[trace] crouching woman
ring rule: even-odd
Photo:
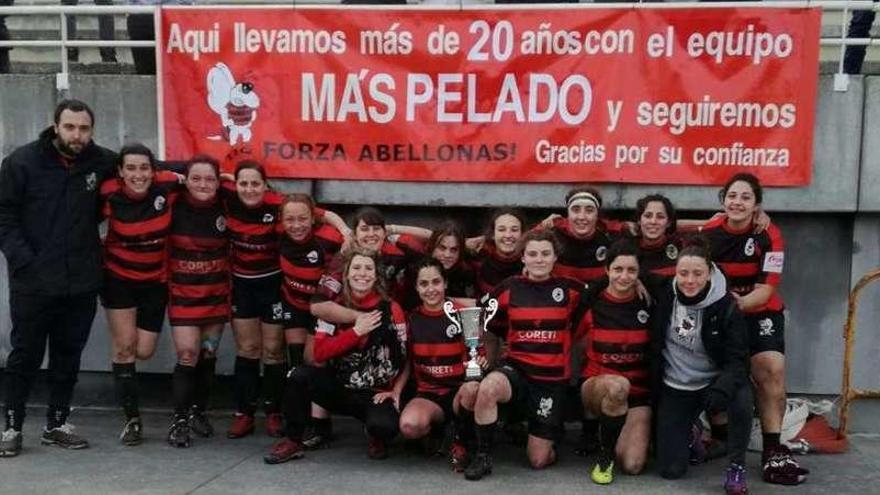
[[[386,297],[382,282],[378,254],[361,248],[355,248],[346,256],[343,271],[343,287],[340,303],[362,313],[350,328],[334,328],[320,321],[313,343],[314,362],[329,364],[325,367],[305,366],[298,367],[289,374],[284,399],[284,412],[287,423],[287,437],[278,442],[264,458],[266,463],[274,464],[302,457],[304,451],[302,436],[310,414],[310,404],[314,402],[332,413],[352,416],[363,422],[369,439],[368,456],[374,459],[386,458],[386,446],[398,433],[400,396],[409,374],[406,356],[406,338],[407,332],[405,316],[399,305]]]
[[[654,376],[660,380],[654,390],[660,393],[657,414],[657,466],[662,477],[670,479],[680,478],[686,473],[689,459],[689,437],[692,425],[703,410],[712,414],[727,412],[729,422],[728,449],[730,463],[724,488],[728,494],[743,494],[747,492],[745,474],[745,454],[749,439],[753,404],[748,375],[748,347],[745,322],[732,296],[728,294],[724,276],[711,261],[708,246],[692,245],[683,249],[677,260],[675,278],[664,285],[659,296],[653,326]]]

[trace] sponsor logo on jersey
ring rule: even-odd
[[[671,260],[677,260],[679,253],[678,247],[673,244],[668,244],[666,247],[665,252],[666,256]]]
[[[780,251],[774,251],[772,252],[768,252],[765,257],[762,271],[770,273],[782,273],[784,262],[784,253]]]

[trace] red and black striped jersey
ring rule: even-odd
[[[317,291],[319,282],[333,256],[340,251],[343,240],[341,233],[332,226],[324,224],[318,224],[313,230],[309,238],[300,243],[294,241],[286,235],[282,235],[280,251],[280,264],[283,274],[282,297],[288,304],[298,309],[308,312],[310,301]]]
[[[230,240],[232,272],[236,275],[247,277],[258,277],[274,273],[279,270],[278,260],[279,244],[279,208],[283,200],[283,196],[272,191],[266,191],[260,205],[252,207],[245,205],[239,198],[234,181],[223,180],[221,184],[221,195],[226,214],[228,233]]]
[[[176,174],[166,171],[160,171],[155,174],[151,185],[143,196],[137,197],[129,192],[120,178],[114,178],[106,181],[101,185],[102,214],[108,221],[108,230],[104,245],[104,259],[105,269],[119,279],[141,282],[166,282],[167,239],[171,222],[171,198],[174,189],[178,187],[178,178]]]
[[[561,244],[562,248],[554,268],[553,275],[571,278],[586,283],[598,280],[605,276],[605,260],[608,248],[617,238],[621,231],[621,223],[600,220],[593,235],[588,238],[577,238],[571,232],[567,218],[555,218],[553,224],[553,230]],[[540,225],[535,229],[541,229]]]
[[[638,247],[638,258],[640,271],[640,275],[644,276],[648,274],[668,278],[674,277],[678,254],[683,246],[682,239],[678,236],[664,236],[654,242],[649,242],[642,237],[637,237]]]
[[[649,393],[650,383],[650,314],[648,305],[636,295],[626,299],[615,298],[606,290],[601,293],[588,313],[586,321],[585,366],[582,370],[582,377],[588,378],[606,374],[623,376],[630,381],[630,396],[645,396]]]
[[[541,282],[530,281],[525,276],[515,276],[503,281],[490,295],[498,301],[499,309],[495,318],[505,325],[490,325],[489,330],[505,339],[508,345],[507,362],[522,371],[529,379],[546,382],[562,382],[569,379],[571,372],[571,345],[583,323],[583,317],[590,305],[590,298],[582,284],[569,278],[553,277]]]
[[[173,202],[171,232],[169,238],[170,308],[179,321],[192,320],[191,324],[199,326],[201,321],[212,321],[228,314],[229,287],[230,283],[228,238],[226,234],[226,218],[220,201],[216,200],[205,203],[199,202],[185,192]]]
[[[460,335],[449,336],[448,331],[452,323],[442,310],[432,311],[420,306],[408,314],[409,345],[413,374],[418,391],[441,395],[454,391],[462,384],[465,374],[464,363],[468,358],[467,350]]]
[[[755,234],[751,225],[745,231],[737,231],[727,226],[726,215],[720,215],[703,226],[702,232],[710,242],[713,260],[723,271],[728,283],[728,290],[741,295],[749,294],[754,288],[755,284],[766,284],[778,289],[784,264],[784,245],[781,232],[772,222],[761,234]],[[782,300],[776,289],[766,304],[748,312],[778,311],[784,309]]]
[[[484,245],[477,253],[475,258],[472,262],[478,296],[492,292],[496,286],[506,279],[512,276],[521,275],[523,271],[523,267],[520,254],[517,253],[510,257],[506,257],[499,253],[495,244],[491,239],[486,239]]]

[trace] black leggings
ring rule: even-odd
[[[355,390],[344,387],[336,378],[333,368],[320,368],[308,366],[302,366],[297,368],[288,376],[284,399],[284,413],[287,421],[288,437],[298,441],[302,439],[304,429],[310,417],[310,404],[314,402],[332,413],[355,417],[364,423],[368,434],[386,442],[390,441],[398,434],[399,414],[392,401],[388,400],[380,404],[374,404],[373,397],[376,392],[372,390]]]
[[[658,469],[661,476],[668,479],[676,479],[681,477],[687,472],[689,461],[689,437],[692,425],[703,410],[708,388],[696,391],[677,390],[663,384],[657,414],[657,453],[656,457]],[[728,421],[728,454],[731,461],[743,465],[752,427],[753,405],[751,387],[747,385],[739,388],[727,407]]]

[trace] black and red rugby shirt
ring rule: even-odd
[[[728,290],[743,296],[750,293],[756,284],[766,284],[778,289],[784,264],[784,244],[781,232],[772,222],[761,234],[753,234],[753,225],[749,225],[746,230],[738,231],[727,225],[727,215],[719,215],[710,221],[702,228],[702,232],[710,242],[713,261],[721,268],[728,282]],[[767,311],[780,311],[784,309],[784,303],[775,289],[767,304],[749,311],[751,313]]]
[[[171,223],[171,198],[179,184],[178,175],[167,171],[159,171],[154,176],[151,185],[144,195],[137,196],[126,188],[121,178],[114,178],[106,181],[101,185],[102,216],[108,220],[108,231],[104,243],[104,265],[106,270],[115,277],[125,280],[139,282],[165,282],[167,278],[167,239]]]
[[[490,331],[507,340],[508,348],[506,362],[524,373],[528,379],[544,382],[564,383],[571,376],[571,347],[582,326],[584,317],[592,299],[582,284],[569,278],[553,277],[543,281],[532,281],[523,276],[515,276],[503,281],[490,295],[498,301],[499,309],[496,317],[504,325],[490,325]]]
[[[554,276],[567,277],[585,283],[596,281],[605,276],[605,261],[608,249],[621,234],[623,224],[600,219],[593,234],[587,238],[578,238],[571,231],[568,218],[554,218],[552,230],[561,244],[561,252],[557,254],[557,260],[553,272]],[[544,228],[539,225],[534,228],[538,230]]]
[[[314,228],[310,236],[302,242],[296,242],[286,235],[282,235],[280,251],[280,265],[283,273],[282,296],[286,303],[297,309],[308,312],[310,302],[317,292],[319,283],[330,262],[339,251],[343,242],[343,237],[339,231],[330,225],[318,224]]]
[[[173,203],[171,233],[169,237],[169,265],[170,283],[169,316],[174,325],[202,325],[227,321],[229,312],[230,280],[229,261],[229,247],[224,210],[219,199],[203,202],[198,201],[187,192],[183,192]]]
[[[585,353],[585,364],[582,370],[582,377],[589,378],[605,374],[623,376],[630,381],[630,396],[645,398],[650,394],[650,309],[647,303],[634,294],[630,297],[622,299],[614,297],[606,290],[601,293],[587,314],[586,322]]]
[[[469,359],[468,351],[460,334],[450,334],[449,329],[453,325],[442,310],[433,311],[420,306],[408,314],[409,348],[413,374],[418,392],[443,395],[453,392],[461,385],[465,376],[464,362]]]

